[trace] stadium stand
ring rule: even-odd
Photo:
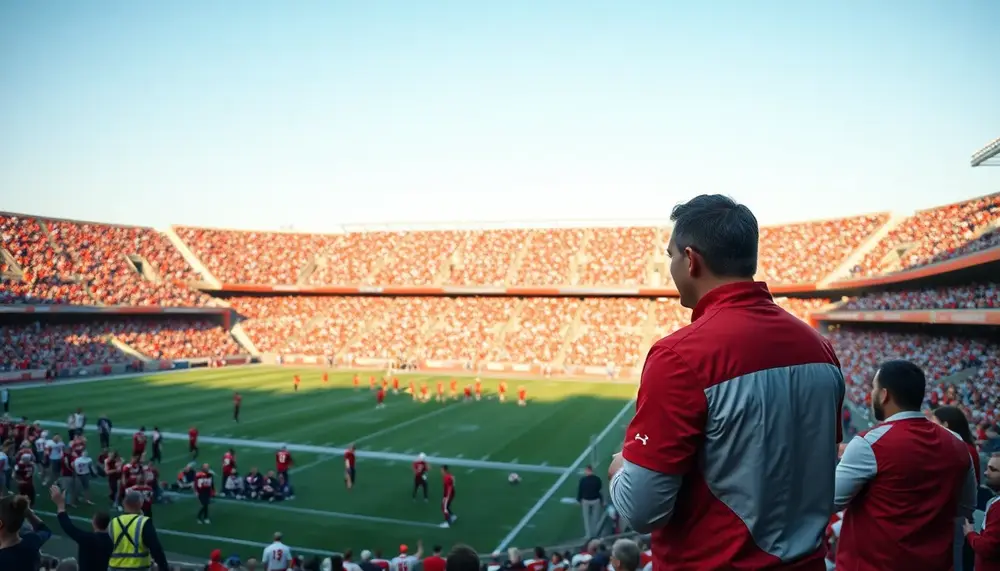
[[[929,309],[1000,309],[1000,285],[991,282],[972,284],[965,286],[951,286],[902,291],[869,292],[847,301],[841,308],[848,310],[906,310]]]

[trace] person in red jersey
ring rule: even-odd
[[[329,379],[329,375],[328,372],[324,371],[322,378],[322,381],[324,385],[328,384]]]
[[[376,409],[380,409],[384,407],[384,401],[386,393],[385,388],[380,388],[376,394]]]
[[[227,481],[232,474],[236,469],[236,464],[235,453],[233,449],[229,449],[224,455],[222,461],[222,468],[223,482]]]
[[[398,394],[399,392],[400,385],[398,377],[394,376],[392,380],[392,384],[393,394]]]
[[[966,539],[974,554],[974,567],[976,571],[1000,571],[1000,452],[994,452],[988,462],[985,477],[983,482],[984,486],[995,494],[984,506],[985,515],[981,531],[976,532],[972,524],[966,520],[963,531]]]
[[[278,474],[284,477],[286,481],[290,482],[289,471],[293,463],[292,455],[283,444],[276,453],[276,470]]]
[[[356,449],[354,444],[351,444],[345,451],[344,455],[345,471],[344,477],[345,479],[345,485],[348,490],[352,489],[354,485],[356,476]]]
[[[506,395],[507,389],[507,384],[505,381],[501,381],[498,385],[498,399],[501,403],[505,402]]]
[[[416,401],[418,400],[418,393],[416,385],[414,381],[410,381],[409,386],[409,391],[411,395],[413,400]]]
[[[60,477],[58,481],[60,488],[66,492],[67,503],[72,507],[76,507],[76,502],[79,498],[76,483],[76,473],[73,464],[77,457],[71,448],[63,456],[60,463]]]
[[[35,505],[36,495],[34,482],[35,468],[31,454],[24,452],[20,457],[14,469],[14,478],[17,485],[18,493],[25,496],[29,499],[31,505]]]
[[[443,485],[442,510],[445,522],[440,527],[449,527],[458,517],[453,513],[452,506],[455,495],[455,482],[454,477],[450,472],[448,465],[442,465],[441,469]]]
[[[524,565],[527,571],[548,571],[549,567],[549,560],[546,555],[544,548],[540,547],[536,547],[533,552],[533,557],[524,561]]]
[[[674,226],[668,243],[669,271],[683,307],[692,309],[691,323],[653,344],[645,359],[633,417],[627,429],[621,452],[613,457],[609,470],[611,500],[620,518],[641,533],[650,532],[655,571],[724,569],[825,570],[823,536],[832,508],[837,445],[841,439],[840,418],[846,383],[831,345],[820,333],[776,304],[766,284],[752,280],[757,270],[759,229],[751,210],[721,195],[703,195],[675,207],[671,215]]]
[[[446,559],[442,557],[443,547],[440,545],[434,545],[433,547],[432,554],[424,559],[422,565],[424,571],[446,571]],[[534,571],[546,571],[546,569],[540,569],[538,570],[531,570]]]
[[[141,456],[145,452],[147,441],[144,425],[133,435],[132,442],[132,456]]]
[[[121,480],[123,463],[117,451],[112,450],[104,462],[104,469],[106,474],[109,490],[109,501],[114,505],[118,505],[119,487]]]
[[[142,504],[141,509],[144,516],[152,518],[152,507],[154,495],[152,487],[147,482],[143,481],[137,483],[126,490],[126,495],[130,492],[136,492],[142,497]]]
[[[240,410],[242,401],[242,397],[239,392],[235,392],[233,399],[233,418],[234,422],[239,422]]]
[[[482,383],[480,378],[476,377],[474,382],[475,400],[480,401],[482,398]]]
[[[837,568],[863,571],[893,569],[920,571],[948,570],[952,568],[956,518],[969,518],[975,509],[977,488],[973,464],[967,447],[958,435],[928,420],[920,410],[926,392],[926,377],[919,367],[908,361],[894,360],[881,364],[872,381],[872,410],[878,424],[850,440],[836,471],[835,509],[846,509],[836,555]]]
[[[293,378],[293,384],[295,393],[299,390],[299,386],[301,382],[299,375],[295,375]]]
[[[472,399],[472,390],[471,386],[467,385],[464,388],[464,400],[469,403]]]
[[[412,497],[415,502],[418,490],[422,489],[424,501],[428,502],[428,477],[429,467],[424,453],[420,453],[412,465],[414,479],[414,483]]]
[[[360,381],[360,376],[356,373],[353,377],[353,385],[356,391],[359,389]]]
[[[456,378],[451,378],[449,387],[450,391],[450,395],[453,400],[458,398],[458,382]]]
[[[196,517],[199,524],[210,524],[209,511],[209,507],[211,499],[215,492],[214,480],[214,476],[208,464],[204,464],[201,470],[196,474],[194,487],[200,506],[201,506]]]
[[[430,398],[429,393],[429,387],[426,382],[422,382],[420,388],[420,393],[422,402],[428,402]]]
[[[188,432],[189,446],[189,452],[191,455],[192,459],[196,459],[199,453],[198,442],[198,437],[199,433],[196,427],[191,427]]]
[[[519,385],[518,390],[518,406],[526,406],[527,400],[525,387]]]
[[[384,390],[388,390],[389,383],[389,379],[388,377],[384,377],[382,378],[381,389]]]
[[[445,387],[443,381],[438,380],[436,384],[436,398],[438,402],[444,402],[445,398]]]

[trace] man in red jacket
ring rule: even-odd
[[[926,377],[919,367],[909,361],[893,360],[882,364],[872,382],[872,411],[879,424],[851,440],[836,470],[836,510],[846,508],[836,558],[837,568],[862,571],[896,569],[911,571],[932,571],[947,570],[952,567],[956,517],[970,517],[975,506],[977,485],[972,460],[965,444],[958,435],[930,421],[920,410],[926,390]]]
[[[985,510],[985,516],[982,530],[978,533],[974,531],[972,524],[967,522],[964,529],[968,542],[975,554],[975,571],[1000,571],[1000,453],[994,453],[988,462],[983,484],[997,494],[986,503]]]

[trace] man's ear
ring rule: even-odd
[[[690,247],[686,247],[683,252],[686,259],[689,275],[693,278],[698,277],[701,272],[701,267],[702,261],[699,255]]]

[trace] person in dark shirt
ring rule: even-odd
[[[77,558],[79,571],[105,571],[108,566],[109,560],[113,550],[113,543],[107,529],[110,521],[110,516],[105,512],[96,512],[92,519],[92,525],[93,531],[84,531],[75,526],[66,511],[66,505],[65,496],[58,486],[51,486],[50,491],[50,497],[57,508],[58,516],[58,521],[64,533],[78,545],[78,553]]]
[[[97,423],[98,430],[101,448],[110,448],[110,441],[113,425],[109,418],[104,414],[102,414]]]
[[[577,501],[582,507],[584,528],[586,539],[596,537],[603,513],[604,503],[602,493],[602,480],[594,474],[592,466],[587,465],[584,471],[585,475],[580,479],[578,487]]]
[[[0,499],[0,571],[34,571],[40,561],[40,548],[51,536],[51,532],[31,510],[29,499],[21,494]],[[31,524],[33,531],[23,534],[19,533],[26,520]]]

